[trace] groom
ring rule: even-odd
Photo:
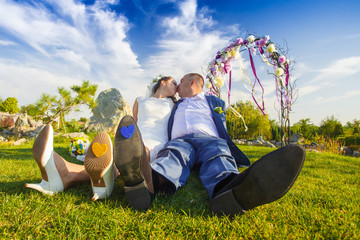
[[[250,166],[250,161],[236,146],[230,138],[226,130],[225,107],[225,102],[214,96],[206,96],[202,91],[204,81],[201,75],[196,73],[185,74],[178,86],[177,91],[181,99],[175,106],[169,120],[168,127],[169,141],[157,155],[157,159],[150,164],[146,159],[144,146],[142,142],[141,135],[132,117],[128,116],[124,117],[120,123],[115,137],[114,150],[114,160],[124,181],[126,197],[130,205],[137,209],[146,209],[150,207],[153,196],[160,192],[173,193],[187,182],[191,169],[195,168],[199,169],[199,176],[211,200],[210,205],[212,211],[219,215],[228,215],[241,214],[248,210],[260,205],[274,201],[282,197],[292,186],[301,170],[305,157],[305,152],[299,145],[290,145],[274,151],[264,156]],[[238,167],[247,167],[251,166],[241,173],[238,171]]]

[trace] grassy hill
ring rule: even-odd
[[[76,186],[54,196],[48,196],[24,187],[26,182],[40,182],[41,176],[31,152],[32,142],[20,146],[0,145],[0,238],[5,239],[45,238],[56,239],[70,238],[81,239],[103,238],[101,239],[216,239],[305,239],[360,239],[360,159],[324,153],[308,153],[303,169],[293,188],[280,200],[254,209],[241,216],[237,216],[233,219],[214,216],[209,210],[209,199],[198,178],[196,172],[192,173],[186,186],[171,196],[157,196],[149,210],[144,212],[134,210],[127,205],[122,188],[123,184],[120,178],[116,180],[114,192],[109,199],[91,202],[92,192],[90,183]],[[272,150],[272,148],[241,146],[242,150],[249,156],[252,162]],[[66,159],[70,159],[67,142],[57,141],[54,149]],[[73,162],[81,163],[72,158]]]

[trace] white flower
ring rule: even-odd
[[[283,75],[284,75],[284,70],[281,68],[277,68],[275,72],[276,75],[280,77]]]
[[[270,53],[272,53],[276,51],[276,48],[274,44],[269,44],[267,48],[267,51]]]
[[[255,41],[255,36],[251,35],[248,37],[249,44],[250,43],[251,43]]]

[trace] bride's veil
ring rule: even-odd
[[[158,82],[154,82],[152,83],[147,87],[147,91],[145,97],[152,97],[153,95],[153,89],[157,83]]]

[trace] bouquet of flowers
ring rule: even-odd
[[[89,140],[83,137],[77,137],[79,138],[74,138],[71,142],[69,147],[69,151],[70,155],[77,158],[78,160],[83,161],[87,150],[90,144]]]

